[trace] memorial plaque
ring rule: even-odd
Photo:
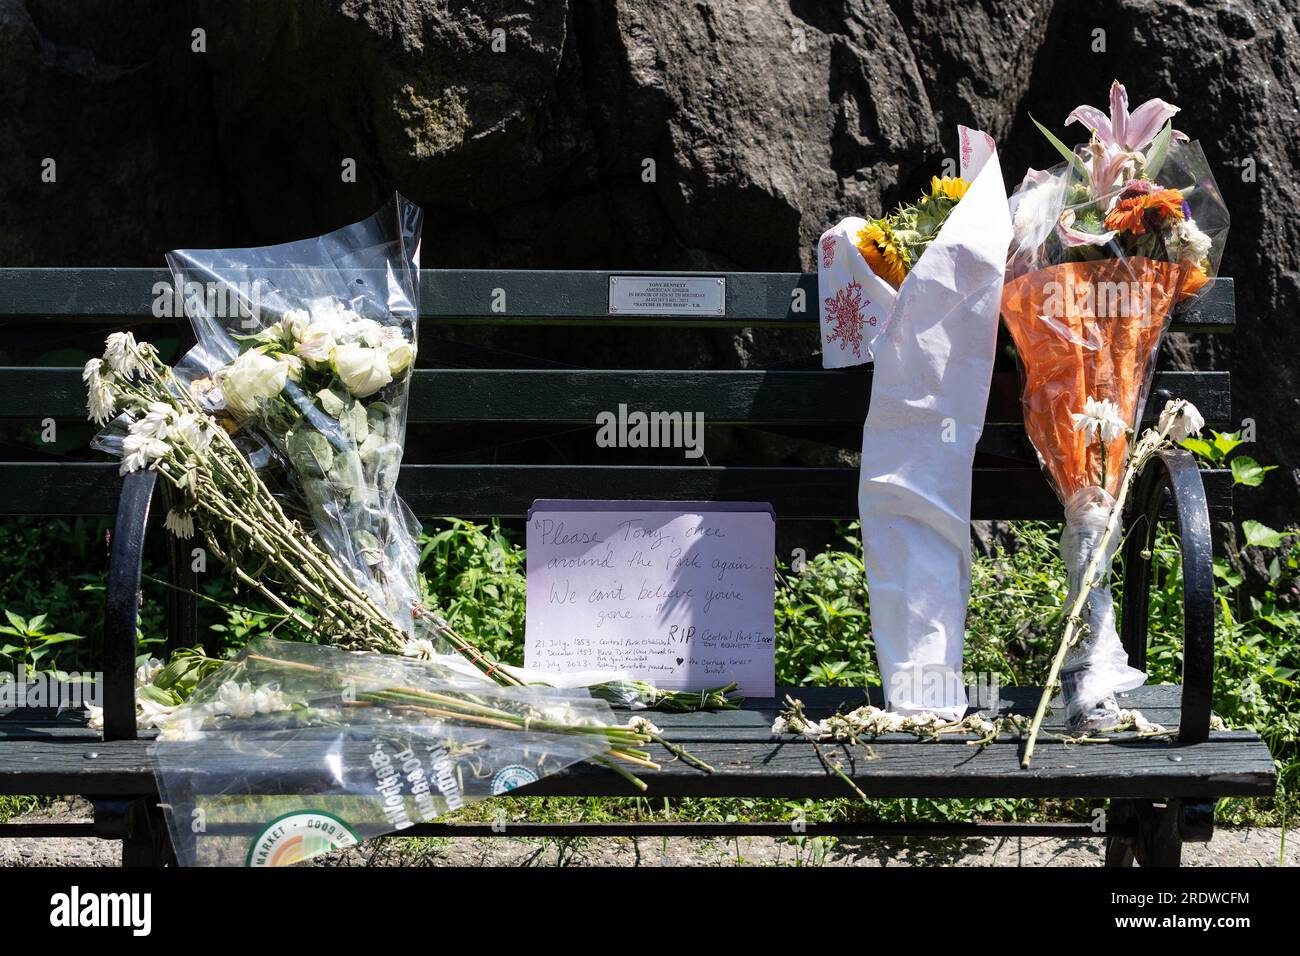
[[[609,277],[608,309],[610,315],[646,315],[725,316],[725,278],[704,276],[649,276],[623,275]]]

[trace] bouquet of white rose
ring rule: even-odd
[[[405,434],[407,393],[416,350],[420,209],[399,197],[369,219],[318,238],[258,249],[175,251],[167,258],[199,344],[176,369],[206,410],[225,413],[268,444],[273,454],[262,458],[282,465],[319,541],[338,564],[409,636],[402,646],[379,649],[411,651],[417,638],[448,649],[414,621],[423,614],[418,574],[418,524],[395,493]]]
[[[361,632],[332,633],[332,641],[424,658],[458,653],[502,684],[553,684],[557,678],[489,661],[424,604],[419,573],[419,522],[396,493],[405,436],[408,393],[417,348],[420,209],[399,196],[371,218],[313,239],[254,249],[175,251],[167,258],[199,345],[178,365],[177,373],[206,410],[231,416],[246,436],[264,441],[272,454],[252,457],[281,465],[293,492],[286,504],[303,508],[318,541],[353,582],[383,609],[404,637],[385,634],[378,644]],[[579,683],[612,703],[683,710],[737,706],[728,696],[734,685],[691,694],[669,693],[615,671],[583,676]],[[187,513],[183,508],[172,525],[187,529]]]

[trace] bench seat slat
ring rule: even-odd
[[[706,424],[846,424],[860,427],[867,413],[871,385],[870,370],[817,371],[507,370],[419,369],[413,375],[409,413],[411,423],[551,422],[593,424],[598,413],[616,411],[621,402],[634,410],[703,413]],[[0,416],[10,419],[84,419],[86,403],[80,368],[0,368]],[[1162,392],[1192,401],[1211,424],[1226,424],[1231,417],[1230,372],[1162,372],[1154,380],[1152,395]],[[1017,375],[1009,371],[994,375],[986,420],[988,424],[1020,426],[1023,420]],[[1155,399],[1148,403],[1146,424],[1153,424],[1163,403]]]
[[[429,324],[507,324],[729,327],[781,327],[815,329],[818,322],[817,274],[779,272],[697,273],[726,279],[726,314],[721,317],[612,316],[608,314],[608,282],[611,275],[637,275],[633,271],[455,270],[421,270],[421,314]],[[48,316],[109,318],[122,317],[152,317],[157,284],[171,281],[166,269],[140,268],[0,268],[0,317]],[[1221,278],[1187,313],[1174,317],[1174,331],[1230,332],[1236,320],[1232,278]],[[793,312],[796,288],[803,293],[804,312]],[[493,311],[500,299],[495,290],[505,291],[505,312]],[[681,275],[686,273],[656,272],[648,275]],[[184,321],[164,316],[164,321]]]
[[[523,517],[538,498],[750,501],[771,502],[779,519],[833,519],[857,517],[858,470],[851,468],[509,465],[472,464],[468,465],[407,465],[402,468],[398,489],[415,513],[422,516]],[[0,463],[0,513],[20,515],[108,515],[116,511],[120,483],[114,463],[4,463]],[[1061,507],[1039,471],[1031,468],[975,468],[972,518],[977,519],[1061,519]],[[1232,479],[1229,471],[1217,470],[1203,473],[1212,518],[1227,520],[1232,514]]]
[[[1276,782],[1274,765],[1265,744],[1251,731],[1214,732],[1208,741],[1186,747],[1164,739],[1138,739],[1129,733],[1108,746],[1067,744],[1047,734],[1041,740],[1031,769],[1019,769],[1020,740],[1009,736],[979,749],[956,737],[922,743],[909,736],[891,735],[870,742],[871,751],[824,743],[822,750],[838,762],[870,797],[1206,798],[1272,795]],[[740,711],[688,714],[653,714],[669,739],[680,742],[718,771],[709,776],[652,747],[662,771],[642,773],[652,796],[851,797],[843,781],[826,770],[811,743],[794,737],[774,737],[769,730],[787,692],[803,700],[812,716],[821,717],[840,707],[856,707],[867,695],[861,688],[782,687],[774,699],[748,699]],[[106,795],[153,794],[156,787],[148,740],[107,742],[67,717],[42,724],[0,719],[0,793],[54,794],[89,792]],[[622,779],[600,766],[580,764],[520,791],[532,795],[577,796],[636,796]],[[1170,726],[1177,725],[1180,687],[1156,684],[1123,695],[1123,702]],[[297,777],[288,782],[269,758],[251,765],[240,755],[240,772],[265,774],[268,789],[310,787],[326,783]],[[1015,686],[1000,690],[1000,710],[1028,714],[1041,689]],[[359,760],[369,751],[365,744],[357,743]],[[1048,721],[1049,734],[1059,717]]]

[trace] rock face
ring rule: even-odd
[[[1283,466],[1246,507],[1279,523],[1300,513],[1300,376],[1293,317],[1300,312],[1300,188],[1299,21],[1288,0],[986,0],[978,5],[949,0],[224,0],[77,3],[72,0],[0,0],[0,210],[0,264],[159,264],[166,248],[262,244],[317,232],[363,216],[395,187],[429,208],[425,264],[468,267],[811,268],[815,236],[840,215],[882,210],[909,196],[952,154],[958,121],[984,127],[1000,140],[1011,186],[1026,165],[1051,166],[1054,154],[1028,121],[1029,112],[1055,127],[1078,102],[1103,102],[1111,78],[1123,78],[1136,100],[1158,95],[1184,106],[1180,126],[1201,140],[1234,217],[1224,272],[1237,276],[1241,331],[1214,359],[1235,364],[1238,415],[1256,419],[1260,458]],[[654,352],[663,361],[732,366],[769,359],[781,348],[760,334],[681,337]],[[636,362],[623,343],[595,341],[593,361]],[[44,160],[56,161],[57,182],[41,181]],[[553,335],[527,347],[560,348]]]

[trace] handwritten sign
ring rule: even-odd
[[[697,690],[737,682],[746,696],[774,696],[774,518],[769,504],[722,502],[647,502],[538,500],[530,513],[527,531],[527,613],[524,665],[546,671],[621,670],[668,690]]]

